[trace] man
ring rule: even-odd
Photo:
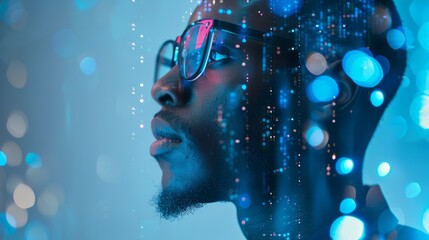
[[[398,225],[378,187],[367,187],[362,184],[362,162],[366,148],[382,114],[398,88],[405,68],[406,56],[404,51],[391,49],[386,40],[387,30],[399,27],[401,22],[392,0],[366,1],[302,0],[240,1],[218,1],[203,1],[194,12],[184,33],[174,41],[166,42],[159,52],[155,81],[152,91],[153,98],[163,107],[152,120],[152,129],[156,139],[150,150],[162,169],[162,190],[157,201],[159,210],[164,218],[174,218],[204,203],[219,201],[231,201],[236,205],[241,229],[248,239],[278,238],[294,239],[429,239],[423,233]],[[161,66],[167,66],[169,71],[162,77]]]

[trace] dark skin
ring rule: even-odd
[[[369,90],[359,90],[344,73],[340,64],[343,53],[362,46],[362,42],[354,41],[338,44],[337,54],[328,56],[329,68],[324,72],[339,81],[341,101],[324,105],[314,104],[306,98],[306,81],[309,73],[299,71],[290,62],[298,62],[303,66],[302,58],[291,60],[290,46],[267,48],[266,56],[262,54],[262,43],[252,40],[243,45],[237,36],[219,31],[215,36],[214,41],[228,48],[230,58],[209,63],[203,75],[191,82],[181,80],[177,66],[156,82],[152,90],[153,97],[163,107],[155,118],[167,122],[180,138],[180,143],[165,152],[151,152],[160,164],[163,174],[162,184],[164,192],[172,193],[169,198],[175,204],[174,198],[185,196],[195,203],[206,203],[220,201],[231,201],[237,206],[237,217],[243,232],[248,239],[258,239],[287,233],[293,239],[329,239],[331,224],[343,214],[339,210],[340,203],[346,197],[354,199],[358,208],[352,214],[365,222],[367,237],[378,236],[397,236],[404,239],[426,239],[424,235],[401,226],[394,227],[380,233],[378,226],[379,216],[385,214],[387,220],[394,220],[379,188],[375,186],[370,188],[362,184],[362,163],[367,145],[380,118],[384,108],[373,109],[363,97]],[[211,5],[212,10],[205,13],[203,4],[195,10],[189,22],[197,21],[199,12],[202,19],[212,18],[239,24],[245,20],[248,27],[266,32],[285,19],[273,16],[264,0],[252,5],[228,1]],[[329,134],[329,142],[321,149],[312,148],[305,137],[306,131],[315,122]],[[346,176],[335,173],[335,160],[334,156],[346,156],[355,159],[355,170]],[[285,89],[287,106],[283,109],[278,103],[280,89]],[[289,29],[297,28],[296,15],[287,18]],[[299,50],[303,56],[317,48],[308,45]],[[263,61],[276,71],[269,73],[262,71]],[[218,9],[231,9],[233,14],[220,14]],[[284,150],[278,140],[284,132]],[[287,30],[273,33],[287,37]],[[394,97],[395,88],[392,93],[386,92],[387,99]],[[402,75],[401,68],[391,75]],[[246,84],[246,91],[241,87]]]

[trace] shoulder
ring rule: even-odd
[[[402,240],[411,240],[409,239],[418,240],[429,240],[429,235],[426,234],[418,230],[407,226],[399,225],[398,225],[395,231],[397,235],[397,237],[393,239]]]

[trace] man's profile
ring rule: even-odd
[[[390,210],[379,188],[362,185],[362,165],[366,148],[385,109],[399,87],[406,64],[406,54],[403,49],[391,49],[386,40],[387,29],[399,28],[401,21],[392,0],[341,1],[329,0],[296,0],[244,1],[203,1],[194,12],[183,35],[163,44],[158,56],[152,96],[162,107],[152,120],[152,130],[156,139],[150,150],[162,169],[162,190],[157,199],[158,209],[164,218],[174,218],[206,203],[218,201],[232,201],[237,208],[237,217],[241,228],[248,240],[278,237],[288,239],[429,239],[422,233],[399,224]]]

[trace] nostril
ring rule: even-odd
[[[158,100],[161,104],[162,105],[174,105],[174,101],[173,97],[169,94],[165,94],[161,96],[160,96]]]

